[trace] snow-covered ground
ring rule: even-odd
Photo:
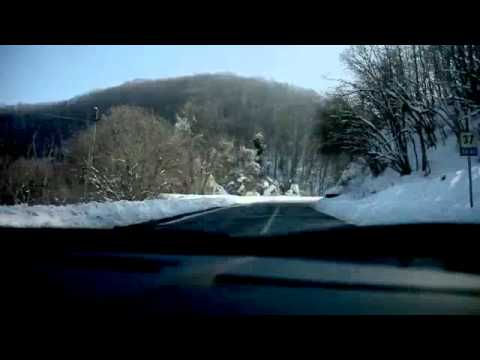
[[[39,227],[108,228],[139,223],[151,220],[166,218],[186,213],[220,207],[261,202],[316,202],[320,198],[310,197],[286,196],[250,196],[214,195],[190,195],[168,194],[163,199],[140,201],[121,201],[102,203],[95,202],[62,206],[39,205],[33,206],[22,205],[8,206],[0,206],[0,226],[21,227]]]
[[[377,224],[421,222],[447,222],[480,223],[480,161],[472,156],[472,173],[474,208],[470,208],[468,189],[468,182],[467,159],[459,156],[455,138],[451,135],[447,140],[445,145],[439,144],[437,149],[432,149],[429,154],[432,172],[427,178],[421,172],[401,177],[392,170],[388,170],[377,178],[367,177],[357,188],[338,197],[320,200],[316,205],[317,209],[351,223],[360,225]]]

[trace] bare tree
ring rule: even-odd
[[[87,180],[89,184],[89,198],[105,200],[141,200],[158,196],[162,193],[174,191],[177,187],[177,181],[179,176],[178,159],[182,151],[173,134],[173,128],[167,121],[144,109],[133,107],[122,106],[112,108],[109,114],[102,117],[98,124],[95,144],[92,161],[88,161],[91,142],[90,129],[78,136],[72,141],[68,159],[70,163],[76,164],[78,170]]]

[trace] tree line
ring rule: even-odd
[[[155,81],[135,81],[113,88],[95,92],[56,104],[23,105],[5,108],[0,111],[2,144],[0,193],[3,203],[60,203],[93,200],[127,199],[139,200],[170,192],[203,194],[209,191],[213,179],[230,193],[238,194],[255,193],[262,194],[265,188],[273,184],[284,193],[292,183],[298,183],[305,194],[316,194],[326,187],[326,180],[333,182],[331,174],[335,161],[320,153],[318,140],[314,131],[316,124],[316,109],[323,104],[324,99],[312,91],[264,80],[243,78],[229,74],[203,75]],[[94,126],[92,106],[98,106],[102,111],[101,120]]]
[[[401,175],[407,175],[414,171],[420,170],[427,176],[431,170],[427,149],[435,147],[446,139],[449,134],[454,134],[459,142],[460,133],[466,130],[470,120],[478,114],[480,102],[480,46],[472,45],[385,45],[383,46],[352,46],[342,56],[342,60],[353,75],[353,81],[342,80],[336,92],[330,95],[325,106],[317,114],[321,120],[316,129],[321,143],[322,153],[342,152],[353,158],[363,158],[374,174],[379,174],[388,166]]]

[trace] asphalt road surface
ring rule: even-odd
[[[260,203],[245,205],[240,205],[226,208],[216,209],[178,219],[173,221],[162,222],[157,226],[160,228],[169,228],[185,230],[214,232],[225,233],[231,236],[243,236],[276,235],[312,230],[326,229],[332,227],[347,225],[348,224],[338,219],[315,210],[310,203],[279,203]]]

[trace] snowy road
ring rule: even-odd
[[[225,233],[231,236],[243,236],[276,235],[304,231],[320,229],[325,229],[334,226],[345,225],[346,223],[338,219],[315,210],[310,203],[274,202],[276,203],[256,203],[245,205],[240,205],[219,209],[209,211],[196,215],[161,224],[160,227],[165,228],[199,231],[204,231]]]

